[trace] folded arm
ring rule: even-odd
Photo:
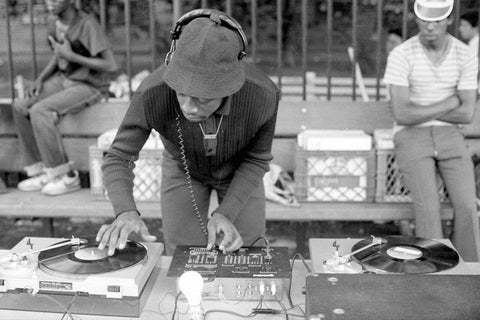
[[[56,55],[64,58],[70,62],[79,64],[94,70],[108,72],[115,72],[118,68],[117,64],[115,60],[114,55],[112,50],[108,48],[102,51],[95,57],[90,57],[84,56],[73,51],[70,42],[66,39],[64,39],[63,43],[57,42],[51,35],[48,38],[51,44]]]
[[[460,101],[460,106],[447,113],[438,117],[437,119],[443,121],[448,122],[454,124],[467,124],[471,122],[473,118],[477,101],[477,95],[476,90],[458,90],[458,97]]]
[[[411,126],[420,124],[429,121],[438,119],[438,120],[449,113],[461,107],[462,104],[459,96],[455,95],[441,101],[428,105],[419,105],[411,101],[410,98],[409,88],[406,86],[391,85],[390,90],[394,118],[397,124]]]

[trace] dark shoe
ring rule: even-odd
[[[7,188],[3,180],[0,177],[0,194],[6,193],[7,192]]]

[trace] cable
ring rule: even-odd
[[[269,244],[269,242],[266,238],[266,237],[262,235],[263,236],[260,236],[253,241],[250,245],[250,247],[254,246],[256,242],[257,242],[262,239],[264,240],[265,244],[268,248]]]
[[[157,313],[160,314],[165,320],[169,319],[166,317],[172,312],[163,312],[162,309],[162,305],[168,296],[171,296],[174,300],[176,296],[176,295],[170,292],[166,292],[165,294],[160,300],[157,304],[158,311],[146,309],[143,310],[142,313],[147,312]]]
[[[278,299],[276,299],[277,302],[280,306],[285,314],[285,319],[288,320],[289,318],[288,310],[287,309],[285,305]]]
[[[308,273],[312,273],[311,269],[306,262],[304,258],[301,254],[297,253],[296,253],[292,259],[292,270],[291,270],[293,273],[293,265],[297,257],[300,258]]]
[[[71,300],[66,308],[66,310],[70,310],[71,306],[72,308],[73,303],[77,296],[78,295],[74,295],[73,299]],[[65,313],[63,314],[61,320],[65,319],[64,318],[67,314],[67,312],[63,312]]]
[[[227,310],[212,309],[207,311],[206,311],[204,315],[204,320],[206,320],[208,315],[212,313],[221,313],[230,314],[239,317],[243,318],[247,318],[254,317],[256,314],[252,312],[249,314],[245,315],[235,312]]]
[[[180,115],[178,112],[175,120],[177,129],[180,150],[181,154],[181,160],[184,170],[186,183],[189,190],[189,194],[196,217],[203,232],[208,241],[208,232],[200,213],[196,199],[193,188],[193,186],[189,169],[186,156],[185,148],[182,131],[180,124]]]
[[[242,295],[238,301],[234,302],[230,302],[225,296],[223,293],[223,291],[219,286],[219,291],[218,296],[220,300],[226,304],[231,305],[235,305],[240,303],[246,300],[244,300],[247,290],[247,288],[244,289]]]
[[[52,301],[56,304],[64,311],[64,316],[63,314],[62,319],[63,319],[66,313],[71,320],[75,320],[73,316],[70,312],[67,307],[66,307],[60,302],[56,299],[52,297],[49,295],[40,294],[35,296],[51,300]]]
[[[296,253],[292,259],[290,276],[290,280],[289,282],[287,298],[289,303],[292,308],[298,308],[303,314],[305,317],[305,313],[303,309],[298,305],[294,305],[292,299],[291,295],[292,283],[293,272],[295,260],[298,258],[300,258],[309,274],[311,271],[310,267],[307,264],[304,258],[301,254],[297,253]]]
[[[176,295],[175,299],[174,308],[172,314],[171,320],[174,320],[175,318],[175,316],[177,308],[179,296],[181,295],[181,292],[180,292]]]

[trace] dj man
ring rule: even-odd
[[[244,244],[248,245],[265,232],[265,201],[262,180],[272,158],[271,151],[279,100],[279,90],[267,76],[242,60],[247,47],[246,38],[239,24],[223,13],[211,10],[199,9],[185,14],[176,24],[172,49],[167,56],[166,63],[145,79],[133,97],[111,148],[105,152],[103,168],[104,181],[116,215],[113,223],[101,227],[97,235],[100,250],[107,246],[110,256],[116,248],[123,248],[130,233],[135,232],[145,241],[155,241],[155,237],[150,234],[135,204],[132,192],[133,182],[133,164],[153,128],[159,132],[165,148],[162,161],[161,206],[164,240],[167,254],[172,255],[176,245],[206,245],[209,250],[215,243],[223,251],[235,251]],[[217,191],[219,202],[218,208],[208,217],[209,200],[212,189]]]

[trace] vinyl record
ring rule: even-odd
[[[362,265],[365,270],[377,273],[401,273],[414,274],[433,273],[449,269],[455,267],[459,262],[459,255],[455,250],[437,241],[419,237],[392,236],[382,237],[381,243],[353,255],[353,259]],[[372,238],[366,238],[355,244],[352,248],[353,252],[372,243]]]
[[[40,269],[48,273],[58,276],[62,276],[83,278],[89,275],[103,273],[120,270],[142,262],[147,256],[147,249],[141,244],[134,241],[128,240],[124,249],[120,250],[116,249],[114,255],[107,256],[108,248],[99,251],[95,237],[86,237],[86,242],[79,245],[69,245],[44,251],[39,254],[38,259]]]

